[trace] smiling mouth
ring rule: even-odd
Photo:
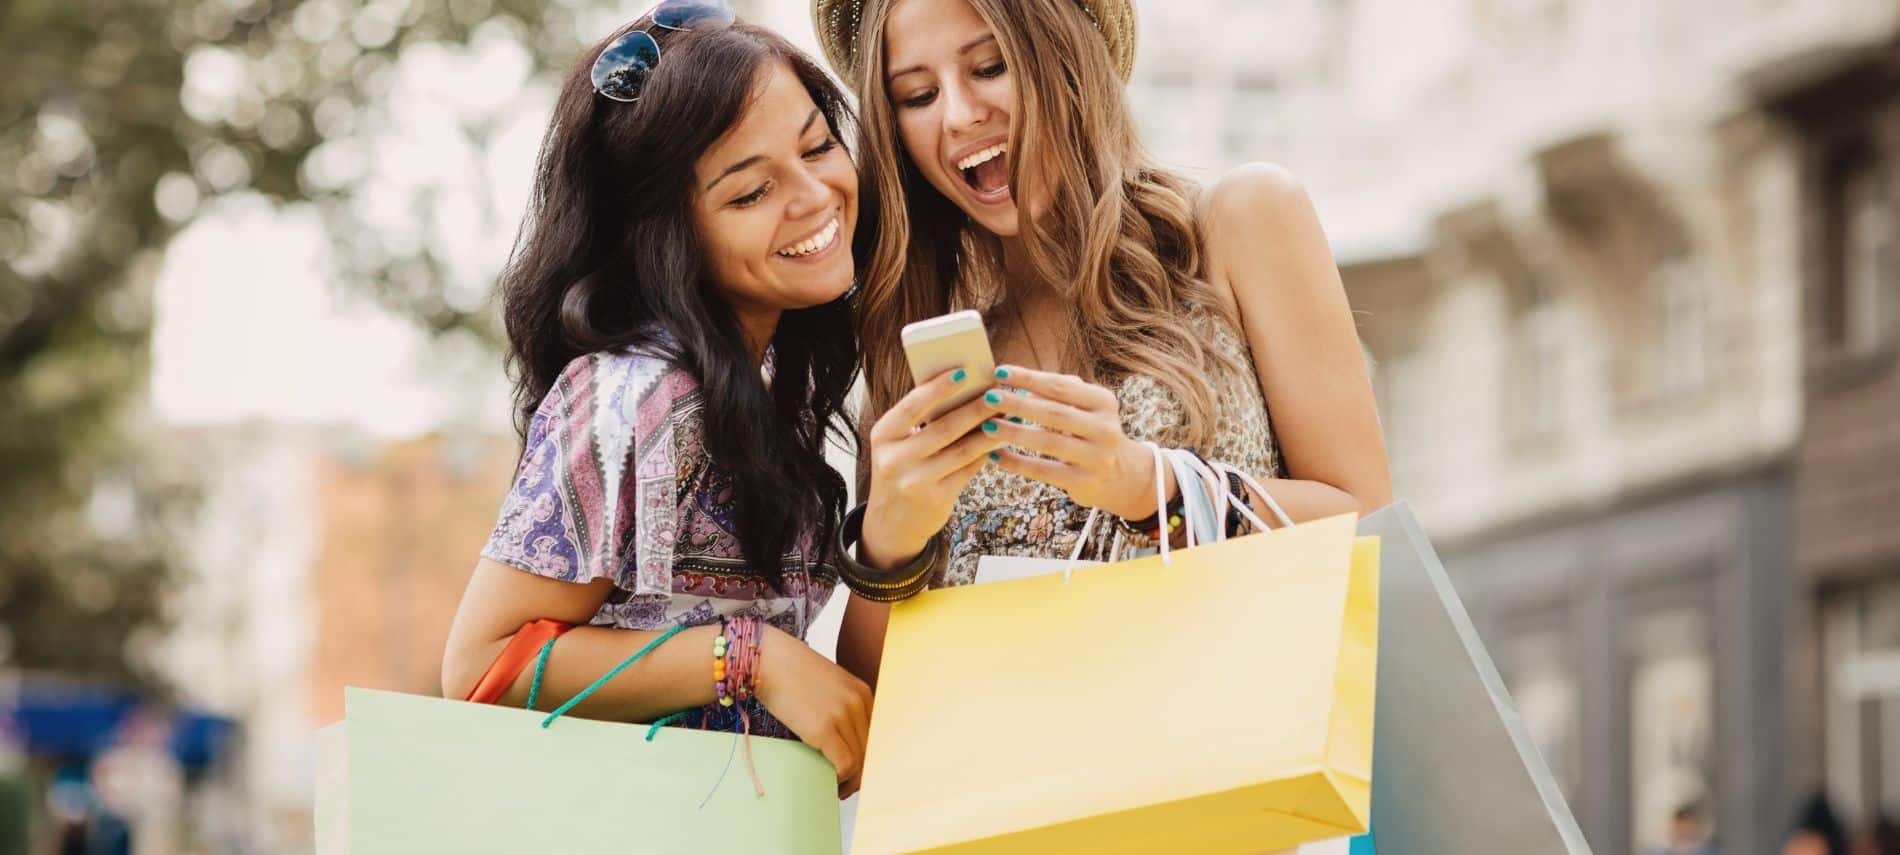
[[[811,237],[775,251],[777,255],[787,258],[801,258],[821,252],[831,247],[837,240],[841,231],[841,221],[835,216],[828,224]]]
[[[967,186],[981,197],[992,197],[1008,190],[1009,170],[1008,145],[997,144],[965,158],[956,165]]]

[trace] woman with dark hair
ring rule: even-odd
[[[455,617],[442,668],[446,695],[544,708],[586,694],[572,714],[619,721],[656,721],[800,738],[822,752],[838,769],[841,794],[853,790],[868,727],[867,686],[802,643],[838,580],[829,545],[845,504],[845,484],[823,458],[828,437],[850,435],[840,413],[855,378],[857,353],[847,296],[855,271],[850,246],[857,215],[857,173],[839,138],[849,108],[822,70],[779,36],[736,20],[720,0],[669,0],[590,51],[566,78],[541,150],[531,208],[501,287],[524,449],[514,482]],[[544,621],[559,627],[536,675],[512,670],[491,687],[500,656]],[[589,695],[582,689],[640,650],[652,651]]]

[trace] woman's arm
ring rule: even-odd
[[[1284,169],[1268,164],[1250,164],[1233,171],[1209,191],[1201,207],[1212,278],[1217,287],[1230,294],[1242,323],[1288,477],[1265,480],[1263,485],[1296,522],[1349,512],[1368,513],[1392,501],[1392,491],[1373,390],[1341,278],[1311,199],[1297,179]]]
[[[871,601],[852,594],[847,602],[840,629],[836,653],[838,664],[875,690],[877,682],[882,650],[889,619],[890,604]]]
[[[458,609],[447,641],[442,674],[444,696],[456,699],[465,697],[522,624],[542,618],[583,625],[594,615],[612,588],[606,578],[583,584],[547,579],[486,558],[479,561]],[[573,715],[604,720],[643,722],[715,701],[711,670],[712,637],[720,631],[715,625],[691,628],[664,643],[577,706]],[[549,658],[538,706],[548,710],[570,698],[657,637],[660,633],[579,625],[558,639]],[[525,669],[499,703],[520,707],[526,701],[533,668]]]
[[[838,771],[841,798],[855,791],[869,723],[870,688],[818,654],[798,638],[768,625],[760,647],[758,700],[800,738],[824,754]],[[464,698],[523,623],[544,618],[579,624],[591,619],[612,586],[605,578],[581,584],[544,578],[487,558],[479,561],[453,623],[445,652],[442,678],[445,697]],[[713,624],[681,631],[602,687],[571,711],[574,716],[617,721],[645,722],[714,702],[712,640],[721,630]],[[556,640],[541,687],[540,707],[548,710],[570,698],[660,635],[656,632],[579,625]],[[502,705],[524,705],[533,673],[528,668],[503,695]]]

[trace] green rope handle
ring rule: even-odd
[[[651,742],[662,728],[676,723],[686,718],[690,710],[684,710],[664,717],[654,722],[650,727],[644,740]]]
[[[546,666],[557,637],[548,640],[540,650],[533,675],[525,708],[531,711],[535,708],[541,687]]]
[[[555,720],[569,711],[623,671],[637,662],[665,642],[686,629],[685,625],[675,625],[653,640],[549,714],[540,725],[544,729],[549,728]],[[534,683],[539,683],[546,663],[547,654],[553,642],[549,642],[537,664]]]

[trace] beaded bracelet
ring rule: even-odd
[[[721,707],[732,707],[736,703],[742,704],[756,694],[758,687],[757,665],[759,660],[762,621],[754,616],[742,616],[723,619],[721,632],[713,640],[713,675],[717,701]]]
[[[1170,538],[1184,526],[1184,497],[1178,485],[1175,495],[1167,504],[1166,508],[1148,516],[1137,520],[1127,520],[1116,516],[1117,525],[1126,533],[1144,536],[1152,540],[1159,541],[1165,537]]]
[[[758,671],[764,627],[762,618],[755,616],[722,617],[721,631],[713,640],[713,675],[718,707],[731,712],[731,725],[745,748],[747,766],[756,794],[764,798],[765,791],[756,769],[750,740],[752,723],[747,711],[748,703],[756,700],[760,680]]]

